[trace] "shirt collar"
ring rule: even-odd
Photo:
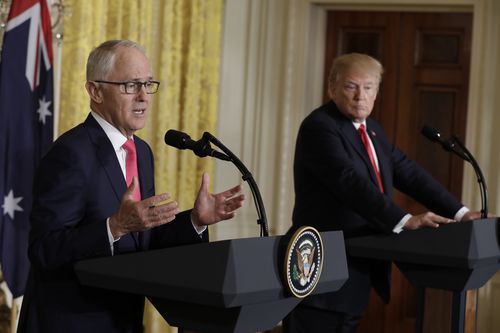
[[[360,123],[358,122],[352,122],[356,130],[359,130],[359,128],[361,125],[362,124],[366,125],[365,126],[365,129],[367,129],[366,122],[366,118],[364,121]]]
[[[125,136],[117,129],[98,114],[91,110],[91,114],[95,119],[104,131],[113,146],[114,150],[118,151],[127,140],[128,138]]]

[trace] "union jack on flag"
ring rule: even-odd
[[[29,263],[27,254],[29,227],[29,218],[32,202],[31,194],[34,174],[39,161],[52,142],[53,136],[53,57],[50,15],[46,0],[12,0],[1,51],[0,66],[0,265],[7,284],[14,297],[23,295],[29,269]]]

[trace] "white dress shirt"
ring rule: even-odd
[[[403,229],[408,220],[414,215],[406,214],[396,225],[393,229],[393,233],[400,233]],[[464,206],[458,210],[454,216],[454,220],[460,222],[465,214],[471,210]],[[369,143],[371,147],[375,161],[378,170],[380,170],[377,154],[374,146],[369,135],[367,135]],[[366,132],[368,133],[369,130],[366,124],[366,120],[361,123],[353,122],[353,124],[357,132],[361,124],[365,125]]]
[[[126,163],[127,151],[121,146],[126,142],[128,138],[124,135],[116,128],[108,122],[95,112],[91,111],[91,114],[101,127],[110,141],[114,149],[121,169],[123,173],[124,178],[126,179]],[[114,239],[110,229],[109,223],[110,217],[108,217],[106,222],[108,237],[112,254],[114,254],[114,242],[118,241],[121,238]],[[207,226],[197,226],[191,221],[192,224],[195,230],[200,236],[206,230]]]

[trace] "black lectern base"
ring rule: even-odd
[[[157,299],[149,298],[151,302],[168,323],[172,326],[205,333],[245,333],[263,331],[270,329],[276,326],[282,318],[286,316],[301,300],[297,298],[287,298],[276,301],[243,306],[234,308],[223,308],[199,305],[163,299]],[[259,318],[258,322],[254,318]]]
[[[455,291],[460,291],[481,288],[500,268],[500,263],[478,267],[473,269],[465,268],[447,267],[407,263],[395,262],[396,266],[400,269],[404,276],[414,285],[418,287],[423,287]]]
[[[453,300],[451,312],[451,333],[464,333],[466,290],[481,288],[500,268],[499,218],[490,218],[443,225],[436,229],[432,228],[424,228],[399,234],[366,236],[347,240],[347,251],[351,256],[394,261],[405,277],[419,289],[419,303],[417,309],[416,333],[421,333],[423,329],[423,322],[425,298],[425,288],[432,288],[453,291]]]
[[[286,247],[287,239],[279,236],[220,241],[211,243],[203,243],[94,259],[80,262],[75,265],[75,270],[82,284],[146,296],[167,321],[170,325],[204,333],[222,333],[226,332],[249,333],[273,328],[300,302],[299,298],[289,296],[282,282],[284,267],[281,248]],[[324,251],[323,269],[318,284],[312,293],[322,293],[338,290],[347,279],[348,275],[345,253],[345,247],[342,231],[322,232]]]

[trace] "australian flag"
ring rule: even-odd
[[[0,263],[6,282],[14,297],[23,296],[29,268],[29,263],[27,255],[29,226],[29,216],[32,203],[32,185],[35,170],[41,157],[53,140],[53,58],[50,15],[46,0],[13,0],[11,5],[3,41],[0,63]]]

